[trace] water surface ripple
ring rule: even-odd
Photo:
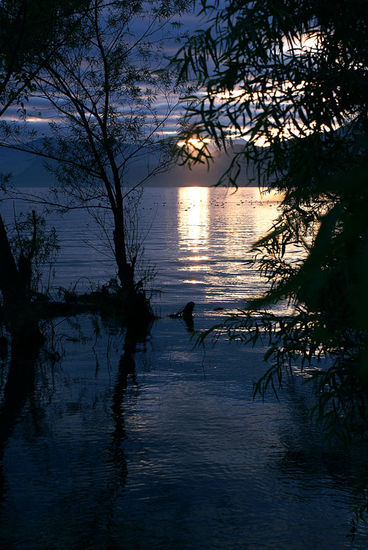
[[[10,436],[4,440],[0,477],[1,509],[0,542],[3,549],[197,549],[255,550],[364,549],[368,547],[367,529],[360,527],[354,542],[349,537],[354,501],[353,476],[365,459],[362,449],[346,450],[335,443],[328,445],[319,430],[305,415],[311,401],[310,388],[299,378],[288,379],[278,401],[269,393],[264,402],[252,399],[253,383],[264,371],[263,350],[220,341],[216,346],[195,347],[182,319],[169,319],[166,314],[180,309],[189,300],[195,301],[195,329],[207,328],[224,314],[218,307],[237,307],[246,298],[261,293],[263,283],[248,262],[250,244],[267,230],[278,209],[275,198],[261,201],[257,189],[242,189],[234,195],[217,188],[147,189],[142,206],[143,224],[152,228],[145,242],[145,257],[156,265],[157,277],[153,284],[163,292],[154,295],[155,307],[162,312],[162,319],[155,323],[148,341],[139,344],[133,357],[123,350],[124,336],[116,327],[98,326],[91,316],[81,316],[72,321],[60,319],[54,334],[55,347],[64,354],[59,362],[36,364],[26,395],[20,397]],[[80,279],[79,288],[111,277],[111,258],[98,256],[84,241],[93,242],[94,232],[81,215],[73,214],[61,221],[53,219],[60,231],[62,250],[57,266],[56,285],[67,286],[88,272],[88,280]],[[6,395],[7,362],[2,369],[2,397]]]

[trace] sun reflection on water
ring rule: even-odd
[[[178,267],[179,277],[183,285],[201,285],[204,289],[201,298],[205,303],[230,302],[256,296],[264,291],[265,282],[260,280],[255,267],[250,265],[253,254],[250,249],[254,242],[268,232],[277,215],[280,198],[273,193],[262,193],[256,188],[248,188],[240,189],[235,193],[223,188],[185,187],[178,189],[177,203],[178,253]]]
[[[209,242],[209,189],[202,187],[185,187],[179,188],[178,201],[178,220],[179,252],[179,261],[183,263],[183,269],[192,273],[203,270],[202,260],[207,259],[206,251],[207,253]],[[202,281],[192,278],[185,281],[186,283],[195,284],[202,283]]]
[[[209,231],[209,210],[208,206],[209,198],[209,189],[198,187],[184,187],[179,189],[178,219],[179,247],[196,253],[197,258],[199,253],[206,249],[208,243]]]

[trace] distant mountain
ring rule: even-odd
[[[46,169],[44,159],[31,154],[0,147],[0,173],[5,174],[12,174],[12,181],[16,186],[23,187],[48,187],[56,184],[55,177],[50,171]],[[197,165],[190,169],[186,166],[175,165],[168,170],[150,179],[146,185],[150,187],[159,186],[208,186],[216,184],[219,179],[229,165],[231,157],[224,153],[220,152],[215,154],[215,159],[209,171],[205,165]],[[143,179],[146,173],[146,166],[144,162],[135,162],[128,175],[129,183],[132,184],[137,181]],[[253,185],[251,170],[246,170],[244,164],[238,182],[238,186]]]
[[[28,187],[47,187],[51,185],[55,182],[54,176],[48,171],[44,165],[44,161],[39,157],[26,153],[10,149],[0,147],[0,174],[11,174],[13,183],[17,186]]]
[[[205,164],[199,164],[194,166],[190,169],[186,166],[175,165],[167,172],[150,180],[149,186],[168,186],[172,185],[179,186],[210,186],[216,184],[229,166],[231,159],[231,154],[227,154],[223,152],[216,152],[214,155],[214,160],[210,165],[209,170]],[[241,171],[237,182],[239,186],[243,186],[256,185],[253,180],[255,175],[251,169],[246,169],[245,162],[241,162]]]

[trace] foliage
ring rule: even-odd
[[[254,261],[269,282],[269,287],[264,296],[247,304],[244,312],[229,320],[227,328],[231,337],[254,341],[266,335],[270,346],[266,356],[272,366],[256,386],[256,392],[264,393],[268,386],[281,384],[283,370],[298,362],[315,365],[319,358],[327,358],[323,368],[315,368],[313,377],[319,399],[317,411],[330,428],[348,437],[352,435],[367,436],[368,328],[368,296],[366,285],[368,278],[368,231],[365,212],[368,204],[366,177],[368,154],[367,114],[368,50],[366,38],[368,27],[368,3],[363,0],[340,0],[333,5],[319,0],[261,0],[223,2],[202,0],[202,13],[208,16],[207,28],[197,32],[176,57],[183,78],[195,78],[199,91],[186,98],[189,103],[182,137],[188,143],[181,152],[186,162],[211,162],[213,146],[229,149],[244,139],[242,150],[236,149],[225,177],[235,185],[242,162],[255,169],[259,182],[283,193],[281,213],[268,234],[254,245]],[[279,313],[275,306],[285,299],[290,312]],[[197,138],[200,146],[193,148],[193,137]]]
[[[42,141],[23,143],[20,147],[57,162],[49,165],[56,174],[59,185],[55,190],[58,202],[64,201],[65,208],[82,207],[101,219],[99,212],[106,211],[112,220],[112,230],[104,226],[116,263],[118,277],[122,285],[134,292],[138,283],[134,275],[136,260],[127,231],[126,211],[129,204],[128,197],[151,177],[165,170],[171,161],[170,144],[163,138],[163,130],[177,103],[177,97],[173,91],[172,69],[166,68],[165,48],[178,38],[178,23],[176,19],[189,5],[180,0],[125,1],[93,0],[84,18],[78,44],[66,44],[36,77],[33,97],[47,102],[54,121],[50,125],[52,137],[45,137]],[[17,136],[12,126],[10,132],[3,126],[4,136],[14,142]]]
[[[25,104],[31,91],[35,89],[35,79],[43,67],[53,59],[58,51],[66,41],[70,44],[79,36],[79,30],[89,0],[50,0],[0,0],[0,109],[1,125],[5,122],[5,116],[15,117],[15,109],[20,117],[25,117]],[[9,239],[0,214],[0,247],[1,251],[0,290],[7,307],[13,309],[26,308],[28,290],[23,286],[23,282],[30,289],[32,274],[32,263],[40,251],[26,251],[26,256],[22,255],[23,263],[23,274],[19,274],[10,246]],[[10,175],[0,174],[1,183],[5,184],[9,181]],[[41,220],[37,220],[35,226],[39,227]]]
[[[34,85],[34,78],[45,64],[53,58],[60,47],[67,41],[71,43],[77,36],[84,14],[88,8],[89,0],[1,0],[0,5],[0,97],[1,101],[0,116],[2,116],[13,103],[23,104]]]
[[[14,227],[10,232],[11,236],[10,243],[14,256],[17,260],[17,267],[27,289],[33,293],[39,292],[45,266],[48,266],[48,271],[49,275],[46,284],[46,290],[49,290],[51,276],[53,267],[59,247],[56,232],[54,227],[47,229],[45,218],[33,210],[25,214],[21,213],[18,217],[14,216]]]

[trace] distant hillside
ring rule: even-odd
[[[208,186],[216,184],[228,167],[232,157],[222,152],[214,154],[214,161],[208,170],[207,165],[199,164],[190,169],[186,166],[173,166],[170,171],[154,178],[150,181],[149,186],[165,186],[169,185],[182,186]],[[237,182],[239,186],[257,185],[254,182],[254,175],[251,169],[246,170],[245,163],[242,163],[242,169]]]
[[[46,187],[54,185],[56,183],[54,175],[46,169],[42,158],[26,153],[0,147],[0,172],[3,174],[12,174],[12,180],[15,185],[21,187]],[[186,166],[174,166],[167,171],[149,180],[146,185],[150,187],[155,186],[208,186],[216,184],[219,179],[226,169],[230,161],[230,157],[222,152],[216,154],[214,164],[213,162],[209,171],[205,165],[198,165],[190,169]],[[144,177],[146,172],[146,168],[143,162],[135,164],[128,174],[129,183],[133,184]],[[252,172],[243,168],[238,181],[238,186],[249,185],[255,185],[252,181]]]
[[[17,186],[28,187],[46,187],[52,185],[54,182],[54,176],[44,167],[44,161],[40,158],[30,154],[0,147],[0,174],[11,174],[13,183]]]

